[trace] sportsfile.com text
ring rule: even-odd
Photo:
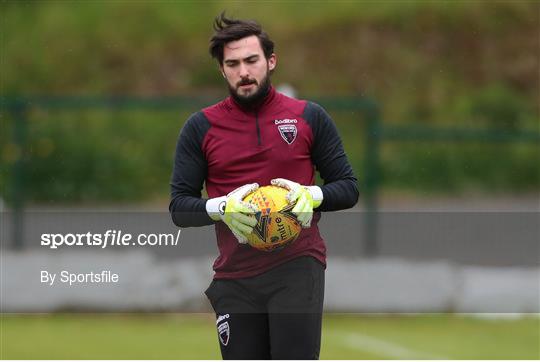
[[[144,234],[139,234],[135,237],[130,233],[126,233],[119,230],[108,230],[104,233],[69,233],[65,234],[53,233],[47,233],[41,234],[41,245],[52,249],[56,249],[61,246],[85,246],[105,248],[112,246],[177,246],[180,238],[181,228],[175,234],[171,233],[164,233],[158,234],[154,233]]]

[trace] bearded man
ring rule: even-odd
[[[357,183],[333,121],[323,108],[312,102],[290,98],[276,91],[270,82],[277,65],[274,44],[257,22],[231,19],[222,14],[214,22],[215,33],[210,41],[210,54],[218,61],[219,71],[226,81],[230,96],[218,103],[193,114],[182,129],[177,144],[171,186],[170,213],[175,224],[181,227],[215,225],[219,255],[213,264],[214,278],[206,293],[216,313],[216,326],[223,359],[318,359],[320,349],[326,248],[317,226],[321,211],[331,211],[353,207],[358,199]],[[295,242],[284,248],[273,252],[263,252],[248,246],[247,237],[257,223],[255,207],[241,200],[260,186],[271,184],[289,189],[287,200],[296,206],[292,210],[303,228]],[[316,170],[324,182],[322,186],[315,186]],[[201,197],[204,184],[209,198]]]

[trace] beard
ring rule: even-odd
[[[243,81],[239,82],[235,88],[228,83],[229,92],[232,98],[239,104],[247,108],[251,108],[257,106],[265,98],[268,93],[270,89],[270,72],[267,73],[258,86],[258,88],[252,94],[246,95],[242,95],[238,92],[238,88],[242,85],[249,84],[253,84],[257,85],[257,81],[253,80]]]

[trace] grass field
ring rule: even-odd
[[[5,314],[1,316],[0,358],[5,359],[220,359],[213,316],[206,314],[104,314],[97,315],[83,314],[22,315]],[[530,317],[513,320],[499,319],[490,320],[456,315],[380,315],[326,314],[323,327],[322,359],[540,359],[540,318]]]

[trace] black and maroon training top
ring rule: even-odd
[[[300,256],[313,256],[325,265],[326,248],[317,226],[321,211],[330,211],[350,208],[357,202],[358,196],[357,182],[345,153],[335,125],[323,108],[314,103],[288,97],[271,88],[263,102],[255,109],[246,109],[237,104],[231,97],[190,116],[180,133],[177,144],[171,186],[171,200],[169,208],[174,223],[181,227],[199,226],[215,224],[219,255],[213,266],[216,279],[226,279],[250,277],[264,272],[280,264]],[[284,178],[306,185],[314,185],[316,169],[324,181],[322,188],[324,200],[315,213],[311,227],[303,230],[295,242],[283,249],[273,252],[263,252],[239,243],[224,222],[215,222],[207,215],[205,207],[206,199],[200,197],[204,183],[210,198],[222,196],[245,184],[256,182],[261,186],[269,185],[272,178]]]

